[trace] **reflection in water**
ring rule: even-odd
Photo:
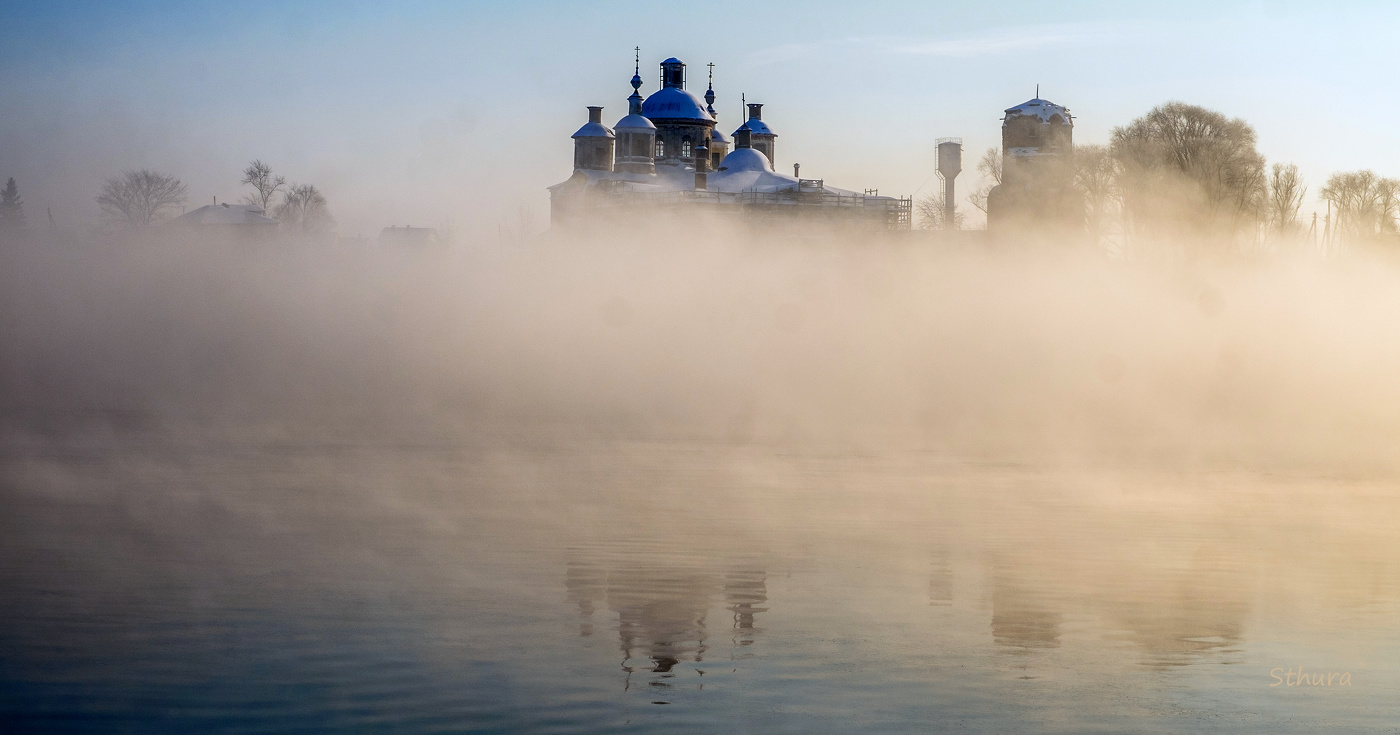
[[[946,606],[951,605],[953,598],[952,590],[953,578],[953,572],[947,547],[940,544],[932,551],[929,580],[929,605]]]
[[[1007,647],[1009,652],[1026,653],[1033,649],[1055,648],[1059,646],[1061,614],[1051,609],[1043,591],[1009,569],[999,565],[994,567],[993,576],[991,627],[993,638],[997,645]]]
[[[595,602],[603,599],[606,587],[606,571],[597,565],[576,561],[570,561],[567,567],[566,586],[569,601],[577,604],[579,616],[579,636],[591,636],[594,631],[592,618],[596,609]]]
[[[451,455],[395,449],[348,458],[340,449],[239,455],[118,456],[114,461],[37,460],[0,483],[0,623],[0,718],[16,732],[57,732],[76,717],[111,718],[109,730],[141,732],[257,731],[734,732],[1318,732],[1387,732],[1400,717],[1392,692],[1400,687],[1400,502],[1391,485],[1354,488],[1330,481],[1256,493],[1201,490],[1176,478],[1149,493],[1063,492],[1052,482],[1020,483],[1013,469],[926,472],[844,458],[754,459],[755,454],[679,453],[626,455],[628,472],[686,469],[641,491],[610,492],[623,483],[577,470],[583,452],[560,464],[586,482],[550,499],[562,512],[538,515],[513,485]],[[1311,692],[1268,685],[1275,666],[1351,672],[1355,687]],[[709,475],[728,461],[753,478],[752,487]],[[332,483],[318,479],[332,466],[348,468]],[[1281,711],[1292,719],[1275,728],[1265,719]]]
[[[759,629],[755,616],[767,610],[766,570],[757,560],[738,563],[676,558],[656,549],[645,555],[634,550],[602,560],[590,559],[586,553],[575,548],[568,563],[565,580],[568,600],[578,606],[581,636],[593,635],[593,615],[599,603],[615,614],[626,689],[631,687],[631,674],[639,668],[657,674],[648,685],[664,689],[672,687],[677,665],[683,662],[703,663],[710,648],[710,611],[718,600],[731,615],[731,645],[736,649],[752,646]],[[730,652],[729,659],[748,658],[734,650]],[[646,660],[641,668],[633,664],[636,659]]]
[[[754,642],[757,629],[755,625],[755,617],[758,613],[765,612],[769,609],[762,606],[767,600],[766,575],[764,569],[743,566],[731,569],[726,575],[724,583],[724,599],[733,617],[734,642],[740,646],[750,646]]]
[[[1122,631],[1124,636],[1144,653],[1144,665],[1155,668],[1187,665],[1206,655],[1224,655],[1223,663],[1239,663],[1238,653],[1242,650],[1246,617],[1249,613],[1246,579],[1232,559],[1223,549],[1204,549],[1196,552],[1184,568],[1169,569],[1151,575],[1140,573],[1135,579],[1121,582],[1122,586],[1104,604],[1111,625]]]

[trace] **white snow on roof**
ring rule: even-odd
[[[584,124],[571,138],[590,137],[602,137],[611,138],[615,137],[613,131],[600,123],[590,122]]]
[[[740,131],[747,129],[752,134],[777,136],[762,119],[750,118],[734,132],[737,134]]]
[[[1039,98],[1035,98],[1019,105],[1005,110],[1005,120],[1020,116],[1036,116],[1043,122],[1049,122],[1053,116],[1058,115],[1068,124],[1072,125],[1072,116],[1067,108]]]
[[[720,171],[710,171],[706,178],[706,191],[736,194],[746,192],[769,193],[798,190],[799,178],[774,172],[765,155],[755,149],[745,148],[728,153],[721,162]],[[695,188],[695,169],[691,166],[668,161],[655,163],[655,175],[617,171],[576,170],[574,176],[583,175],[589,187],[597,186],[642,192],[689,191]],[[821,192],[851,197],[855,192],[824,185]],[[570,183],[566,181],[548,188],[553,191]]]
[[[651,120],[666,119],[693,120],[714,122],[714,118],[706,111],[704,101],[691,91],[675,87],[665,87],[649,95],[643,103],[642,114]]]
[[[614,127],[615,130],[630,129],[642,129],[655,130],[655,125],[647,118],[638,114],[631,114],[619,120]]]
[[[206,205],[177,217],[172,221],[183,224],[206,225],[276,225],[277,221],[264,215],[264,210],[257,205],[234,204],[225,203],[216,205]]]

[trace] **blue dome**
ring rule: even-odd
[[[615,130],[636,129],[655,130],[655,125],[647,118],[641,115],[635,114],[630,114],[618,121],[614,127]]]
[[[678,87],[665,87],[647,97],[642,106],[642,114],[653,120],[692,120],[700,122],[714,122],[714,118],[705,110],[705,102],[693,93]]]
[[[675,57],[671,57],[661,62],[661,64],[680,64],[684,63]]]

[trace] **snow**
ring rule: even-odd
[[[1019,105],[1005,110],[1006,119],[1018,116],[1036,116],[1043,122],[1048,123],[1053,116],[1058,115],[1068,124],[1072,126],[1072,116],[1067,108],[1039,98],[1035,98]]]
[[[571,138],[590,137],[602,137],[611,138],[615,137],[613,131],[600,123],[596,123],[590,121],[581,127]]]
[[[754,118],[750,118],[734,132],[737,133],[746,129],[752,134],[759,135],[771,135],[776,136],[765,122],[760,119]]]
[[[690,120],[708,122],[714,122],[714,118],[706,111],[704,101],[691,91],[675,87],[665,87],[647,97],[642,106],[642,114],[653,120]]]
[[[763,171],[772,172],[771,163],[763,153],[751,148],[739,148],[726,155],[722,160],[719,167],[720,172],[727,170],[732,172],[749,171]]]
[[[648,118],[638,114],[631,114],[618,121],[614,127],[615,130],[632,129],[640,129],[655,130],[655,126]]]

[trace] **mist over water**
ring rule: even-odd
[[[1400,265],[1380,256],[1114,261],[1062,246],[976,246],[698,223],[608,231],[549,233],[521,246],[416,251],[168,239],[9,243],[0,254],[4,518],[0,544],[0,707],[20,729],[465,729],[483,731],[1045,731],[1383,732],[1400,718],[1391,695],[1400,683],[1400,511],[1395,489],[1400,431]],[[1277,668],[1349,674],[1347,686],[1271,686]]]

